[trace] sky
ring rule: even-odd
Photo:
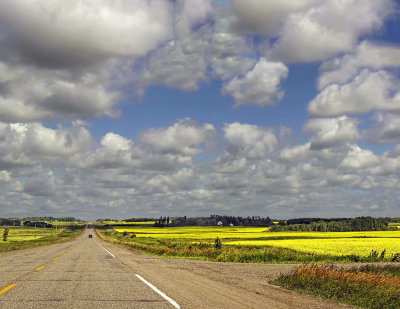
[[[310,217],[400,216],[400,1],[389,0],[84,0],[0,0],[0,217],[49,216],[72,216],[83,219],[176,216],[207,216],[211,214],[272,217],[278,219]]]

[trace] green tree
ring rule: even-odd
[[[5,228],[3,232],[3,236],[1,237],[3,237],[3,241],[7,241],[8,234],[9,232],[9,228]]]

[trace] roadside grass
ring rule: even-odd
[[[371,251],[370,255],[362,256],[354,254],[340,255],[324,254],[320,254],[287,248],[268,246],[257,246],[225,245],[222,241],[222,246],[216,249],[215,239],[201,240],[180,238],[175,239],[171,238],[139,237],[136,234],[125,231],[120,233],[112,229],[108,229],[97,227],[96,231],[103,240],[113,243],[122,245],[136,250],[154,255],[166,257],[195,259],[222,262],[257,263],[322,263],[326,262],[337,263],[366,262],[374,262],[391,261],[393,257],[375,253],[378,251]],[[229,241],[229,239],[224,239],[224,241]]]
[[[400,308],[400,288],[399,267],[394,265],[382,266],[375,266],[369,265],[356,269],[346,270],[330,265],[301,265],[293,273],[286,275],[282,275],[271,283],[302,293],[308,294],[355,306],[366,308]]]
[[[368,273],[380,274],[391,277],[395,277],[400,278],[400,269],[399,265],[388,264],[380,265],[379,266],[367,264],[362,266],[358,268],[352,268],[348,270],[351,272],[355,272],[355,273],[359,272]]]
[[[37,229],[24,227],[22,230],[18,227],[8,227],[10,230],[9,236],[7,241],[0,241],[0,252],[10,251],[15,250],[37,247],[67,241],[77,237],[81,234],[83,230],[83,226],[71,226],[67,229],[58,230],[50,231],[53,229],[45,228]],[[5,227],[0,229],[0,234],[2,234]],[[34,237],[36,232],[36,238]],[[22,233],[24,234],[17,234]]]

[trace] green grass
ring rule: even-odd
[[[83,230],[83,226],[78,226],[77,226],[66,229],[59,231],[51,231],[51,229],[42,229],[34,231],[34,228],[28,228],[22,229],[15,227],[9,227],[10,231],[8,239],[6,242],[2,241],[0,243],[0,252],[10,251],[41,246],[67,241],[72,239],[80,235]],[[2,236],[4,228],[3,226],[0,230],[0,236]],[[36,233],[36,237],[35,239],[34,233]]]
[[[333,266],[315,265],[309,266],[299,266],[293,273],[281,276],[276,280],[272,282],[285,288],[294,290],[301,293],[304,293],[363,308],[400,308],[400,280],[397,275],[395,277],[389,274],[394,271],[398,275],[398,269],[394,270],[393,265],[387,268],[370,266],[356,270],[355,269],[347,271]]]

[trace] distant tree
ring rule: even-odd
[[[3,241],[7,241],[8,234],[9,232],[9,228],[5,228],[3,232],[2,238],[3,236]]]

